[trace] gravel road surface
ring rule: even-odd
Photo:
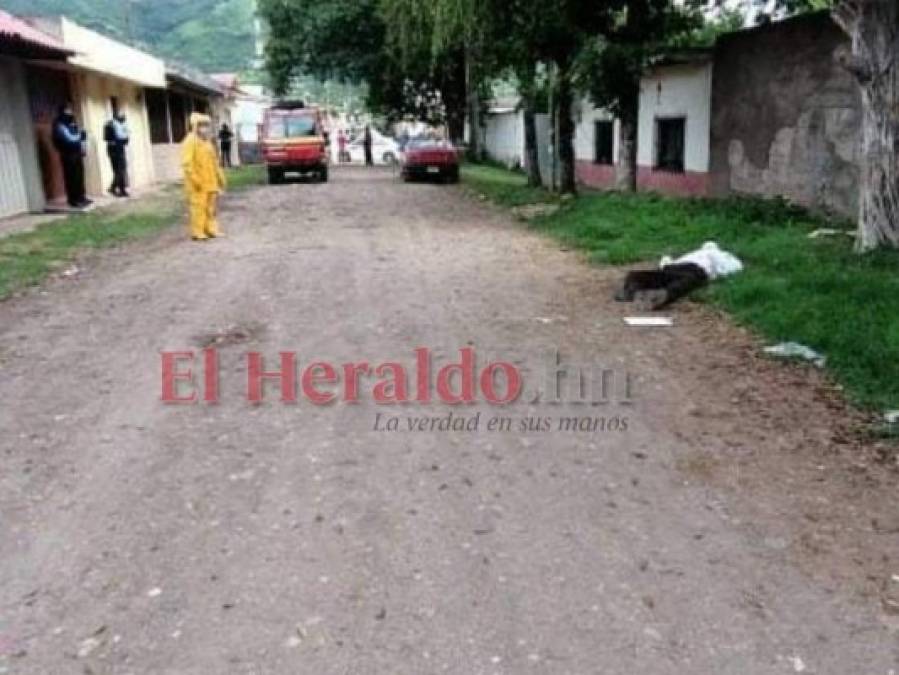
[[[0,673],[81,674],[519,675],[819,673],[857,675],[899,673],[899,624],[890,598],[899,561],[895,476],[856,431],[860,420],[819,372],[760,359],[756,340],[707,308],[687,302],[673,309],[672,328],[631,328],[621,322],[629,309],[608,300],[620,270],[596,268],[456,186],[403,184],[386,170],[337,169],[330,183],[260,187],[224,197],[221,216],[228,238],[201,244],[188,241],[183,228],[83,259],[78,274],[55,279],[0,306]],[[399,362],[413,374],[416,347],[430,348],[434,372],[473,346],[479,367],[500,359],[518,366],[529,394],[512,405],[373,402],[375,377],[361,379],[358,403],[280,403],[277,383],[267,385],[260,406],[246,401],[247,352],[261,352],[270,371],[283,350],[296,352],[299,371],[313,362]],[[161,351],[201,350],[212,345],[220,357],[219,403],[165,406],[161,398]],[[599,406],[530,399],[558,351],[563,362],[610,371],[609,401]],[[478,430],[441,430],[439,422],[451,412]],[[509,418],[512,430],[488,429],[492,418]],[[575,417],[579,430],[558,428]]]

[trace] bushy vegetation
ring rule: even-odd
[[[844,386],[850,399],[861,406],[882,410],[899,408],[899,259],[899,251],[880,251],[861,256],[853,252],[853,239],[845,233],[812,239],[807,236],[818,227],[836,227],[781,202],[739,199],[721,200],[677,199],[648,194],[585,192],[579,199],[560,202],[561,209],[531,222],[529,226],[584,251],[597,263],[620,265],[639,263],[654,265],[663,254],[678,255],[712,239],[741,258],[746,264],[746,272],[712,285],[693,298],[715,304],[771,342],[798,341],[826,354],[828,371]],[[555,199],[542,190],[526,187],[524,176],[492,167],[466,166],[462,179],[477,192],[498,203],[509,206]]]

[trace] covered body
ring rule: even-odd
[[[715,242],[704,242],[702,247],[675,259],[666,256],[661,259],[660,264],[661,269],[673,264],[684,264],[691,263],[701,267],[710,281],[720,277],[727,276],[742,271],[743,267],[742,262],[732,254],[719,248]]]

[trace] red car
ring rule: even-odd
[[[262,136],[263,156],[268,172],[269,183],[281,183],[287,173],[316,174],[321,181],[328,181],[329,152],[321,114],[317,108],[304,106],[301,102],[284,102],[265,111]]]
[[[455,183],[459,181],[459,153],[452,143],[442,140],[410,140],[405,149],[401,172],[403,180],[408,181],[418,178],[434,178],[448,182]]]

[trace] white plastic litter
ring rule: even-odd
[[[895,424],[899,424],[899,410],[892,410],[884,413],[884,419],[886,423],[891,425]],[[899,579],[896,580],[899,581]]]
[[[673,317],[654,316],[638,317],[634,317],[624,317],[624,321],[628,326],[649,327],[668,327],[673,326]]]
[[[855,237],[856,233],[853,231],[830,228],[820,228],[813,231],[806,236],[811,239],[816,239],[821,237],[836,236],[844,235],[850,237]]]
[[[802,658],[798,656],[787,657],[791,663],[795,672],[800,673],[805,672],[807,667]]]
[[[797,358],[811,362],[817,367],[823,367],[826,362],[826,357],[807,346],[794,342],[784,342],[776,345],[765,347],[763,351],[769,355],[781,358]]]

